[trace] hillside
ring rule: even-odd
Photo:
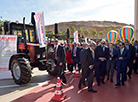
[[[58,23],[58,27],[59,33],[60,33],[64,32],[65,34],[65,31],[68,27],[70,30],[70,35],[72,36],[71,34],[75,31],[73,31],[74,29],[72,28],[75,28],[77,30],[81,28],[82,28],[82,32],[80,32],[80,35],[84,35],[85,36],[84,30],[85,32],[86,28],[89,32],[89,35],[88,33],[87,37],[96,39],[99,38],[104,38],[106,37],[106,33],[111,30],[114,30],[119,31],[120,28],[124,26],[126,26],[129,24],[115,22],[107,21],[74,21],[70,22],[64,22]],[[54,31],[54,23],[53,25],[49,25],[45,26],[46,31]],[[95,35],[92,34],[92,30],[93,31],[96,30],[97,34]],[[132,26],[134,25],[129,25]]]

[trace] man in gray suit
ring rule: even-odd
[[[113,82],[114,71],[115,63],[115,58],[113,57],[116,51],[116,50],[117,49],[113,48],[113,44],[111,42],[109,45],[109,53],[110,51],[109,60],[108,58],[106,66],[107,70],[107,80],[109,80],[109,73],[110,75],[110,82]],[[110,72],[111,70],[111,74]]]

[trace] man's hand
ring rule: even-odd
[[[103,57],[101,57],[100,56],[99,60],[103,61],[107,59]]]
[[[133,64],[137,63],[136,62],[136,60],[133,60]]]
[[[110,53],[111,56],[113,56],[113,53]]]
[[[119,60],[123,60],[123,57],[119,57]]]
[[[93,69],[94,65],[90,65],[89,68],[92,69]]]
[[[59,65],[62,66],[63,64],[61,61]]]
[[[138,53],[136,53],[136,57],[138,57]]]
[[[56,66],[55,62],[54,65],[55,66]]]

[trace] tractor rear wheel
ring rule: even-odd
[[[17,57],[13,58],[13,60],[11,61],[11,65],[10,68],[11,66],[11,70],[13,78],[13,79],[15,82],[17,84],[22,85],[20,84],[25,84],[29,82],[31,78],[31,67],[29,62],[28,59],[27,59],[23,57],[24,58]]]
[[[54,66],[54,60],[53,59],[49,59],[48,61],[48,65],[47,70],[50,75],[55,76],[57,75],[58,71],[57,67]]]

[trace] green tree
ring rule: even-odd
[[[104,34],[103,30],[102,32],[101,30],[99,34],[101,35],[101,38]]]
[[[119,32],[119,29],[115,29],[115,31]]]
[[[88,29],[87,28],[84,32],[85,36],[87,37],[89,34],[90,33]]]
[[[97,31],[95,30],[92,31],[92,36],[96,36],[97,35]]]
[[[81,27],[78,29],[78,34],[79,32],[80,36],[83,30]]]
[[[111,28],[109,28],[108,27],[107,32],[111,31]]]
[[[58,31],[58,34],[62,34],[62,32],[60,31]]]
[[[4,33],[2,27],[1,26],[3,25],[3,21],[0,20],[0,34],[3,34]]]
[[[71,26],[71,33],[73,34],[76,30],[74,26]]]
[[[67,30],[63,30],[62,33],[62,34],[66,34],[67,32]]]

